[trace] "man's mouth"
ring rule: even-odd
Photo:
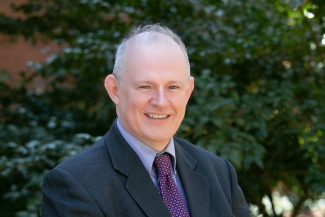
[[[147,114],[145,115],[151,118],[158,119],[164,119],[168,117],[169,115],[155,114]]]

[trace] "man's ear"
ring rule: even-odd
[[[119,104],[119,96],[118,94],[119,86],[118,82],[116,78],[113,74],[109,74],[105,79],[104,85],[112,101],[117,105]]]
[[[188,81],[188,87],[186,95],[187,99],[187,101],[188,101],[190,97],[192,92],[193,92],[194,88],[194,77],[191,76]]]

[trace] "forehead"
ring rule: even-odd
[[[137,55],[146,50],[152,49],[153,53],[157,53],[158,51],[165,50],[168,48],[169,52],[176,52],[180,54],[185,56],[186,55],[180,45],[175,42],[172,38],[164,34],[157,32],[145,32],[137,35],[127,41],[126,49],[126,56],[131,57],[128,54],[134,55],[135,53]]]
[[[170,80],[173,79],[182,80],[187,78],[187,62],[183,53],[180,47],[175,42],[171,43],[153,43],[149,44],[143,43],[138,43],[132,44],[132,47],[130,47],[126,55],[125,61],[125,78],[133,80],[143,79],[147,80],[154,79],[154,80],[161,79],[166,79]]]
[[[184,53],[182,49],[173,39],[168,36],[158,32],[145,32],[135,36],[127,42],[128,44],[127,46],[128,48],[126,52],[128,58],[132,58],[136,57],[134,55],[141,57],[145,56],[141,54],[151,53],[155,54],[159,53],[163,56],[164,55],[169,55],[171,54],[183,56],[185,57]],[[169,53],[163,53],[167,51]]]

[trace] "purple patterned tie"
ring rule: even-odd
[[[165,153],[164,154],[157,156],[154,161],[154,167],[155,167],[157,171],[158,189],[159,194],[160,194],[173,217],[188,217],[190,216],[185,203],[179,190],[174,180],[173,179],[171,172],[171,162],[169,154]]]

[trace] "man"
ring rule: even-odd
[[[230,163],[179,138],[173,137],[184,118],[186,105],[194,87],[194,78],[190,76],[190,68],[185,46],[179,37],[167,28],[156,24],[137,28],[131,32],[130,36],[123,40],[117,51],[113,74],[107,76],[105,80],[105,87],[110,97],[116,106],[117,118],[106,135],[91,147],[63,162],[53,169],[47,176],[43,185],[43,199],[42,212],[43,216],[151,216],[155,217],[174,216],[185,216],[246,217],[250,216],[248,207],[243,194],[238,184],[235,171]]]

